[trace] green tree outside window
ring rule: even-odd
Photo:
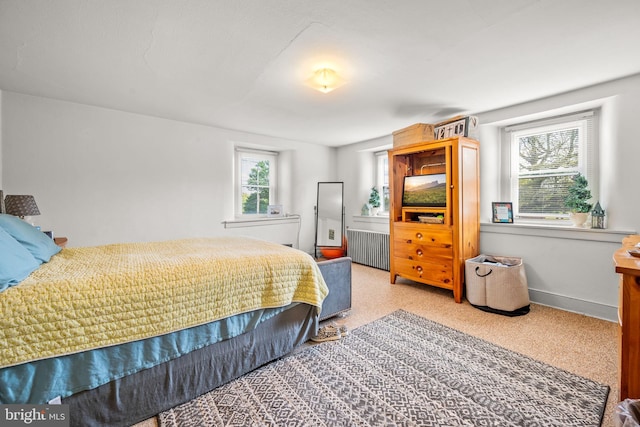
[[[269,166],[269,161],[265,160],[257,161],[248,159],[243,161],[242,167],[244,176],[245,170],[251,168],[245,180],[243,177],[242,191],[242,198],[243,214],[266,214],[268,208],[270,197]]]

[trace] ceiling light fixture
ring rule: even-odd
[[[327,93],[332,91],[346,82],[337,74],[335,70],[328,68],[322,68],[315,71],[313,75],[308,81],[309,85],[320,92]]]

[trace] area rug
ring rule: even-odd
[[[400,310],[353,331],[343,339],[311,346],[261,368],[185,404],[163,413],[159,417],[161,426],[462,426],[600,426],[609,390],[607,386],[537,361],[405,311]]]

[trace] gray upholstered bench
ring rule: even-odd
[[[318,262],[318,266],[329,289],[329,294],[324,300],[319,320],[323,320],[337,315],[351,309],[352,298],[351,291],[352,287],[351,272],[351,265],[352,261],[350,257],[342,257]]]

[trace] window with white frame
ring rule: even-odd
[[[389,212],[390,195],[389,190],[389,181],[388,158],[388,154],[386,150],[381,152],[375,153],[376,159],[376,185],[381,196],[381,204],[379,212],[385,214]]]
[[[533,122],[510,126],[504,129],[510,157],[509,178],[509,190],[507,196],[513,203],[514,217],[521,219],[560,219],[568,217],[568,211],[563,202],[574,177],[579,173],[586,177],[593,196],[597,195],[598,182],[597,167],[597,133],[595,129],[597,116],[595,110]]]
[[[236,216],[255,216],[267,215],[268,204],[275,204],[276,196],[276,183],[277,153],[268,151],[255,150],[240,148],[236,148]]]

